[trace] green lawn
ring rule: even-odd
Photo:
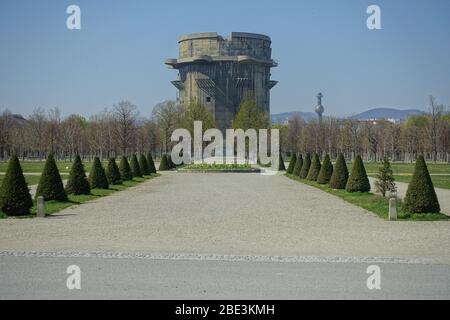
[[[448,189],[450,189],[450,175],[448,176],[441,176],[431,175],[431,177],[433,184],[435,188]],[[395,181],[406,183],[408,183],[412,180],[412,175],[394,175]],[[370,177],[376,178],[376,174],[369,174]]]
[[[41,173],[43,170],[46,161],[20,161],[21,166],[24,173]],[[58,170],[62,173],[69,173],[73,162],[65,161],[57,161]],[[7,169],[8,163],[7,161],[0,161],[0,172],[4,173]],[[93,162],[83,161],[84,166],[86,171],[89,172],[91,168]],[[102,162],[103,166],[106,168],[108,162]]]
[[[20,163],[25,176],[25,178],[29,186],[38,184],[40,176],[32,175],[27,175],[27,173],[41,173],[43,170],[46,161],[21,161]],[[57,161],[57,165],[63,180],[67,179],[73,162],[65,161]],[[0,161],[0,185],[2,181],[8,165],[8,161]],[[83,163],[85,167],[85,170],[88,174],[91,169],[93,162],[89,162],[85,161]],[[103,167],[106,168],[108,164],[107,162],[103,162]]]
[[[433,183],[436,188],[450,189],[450,164],[442,164],[426,163],[432,179]],[[393,163],[391,165],[393,170],[396,181],[401,182],[408,183],[411,181],[412,175],[414,171],[415,164]],[[375,177],[381,165],[380,163],[364,163],[367,172],[370,177]],[[349,170],[351,170],[351,163],[349,166]]]
[[[183,169],[192,170],[246,170],[251,169],[251,165],[247,164],[192,164],[184,167]]]
[[[398,175],[409,174],[414,173],[415,163],[390,163],[393,170],[394,174]],[[450,164],[444,164],[438,163],[440,164],[428,163],[427,164],[430,174],[446,174],[450,175]],[[365,167],[368,174],[376,174],[382,165],[381,163],[371,162],[364,162]],[[349,169],[350,171],[353,163],[347,163]]]
[[[400,163],[391,163],[394,174],[413,174],[415,165],[414,163],[410,164]],[[450,164],[441,164],[427,163],[430,174],[450,174]],[[367,172],[369,174],[373,173],[377,173],[381,163],[365,162],[364,164]]]
[[[28,175],[24,174],[25,178],[28,185],[28,186],[37,185],[39,182],[40,176],[36,175]],[[65,173],[61,174],[61,177],[63,180],[68,179],[68,174],[63,174]],[[4,178],[4,175],[0,174],[0,186]]]
[[[116,192],[122,191],[146,181],[160,176],[159,173],[151,176],[147,176],[143,178],[135,178],[131,181],[127,181],[122,184],[124,185],[110,186],[109,190],[97,189],[93,189],[90,195],[81,195],[77,196],[73,195],[69,195],[69,201],[65,202],[53,201],[47,201],[45,204],[45,211],[47,215],[50,215],[72,206],[81,204],[98,199],[105,196],[108,196]],[[31,211],[31,216],[21,217],[19,218],[30,218],[35,217],[36,213],[36,201]],[[6,218],[6,216],[0,210],[0,218]]]
[[[436,188],[450,189],[450,164],[442,164],[426,163],[432,179],[433,183]],[[414,163],[404,164],[406,163],[390,163],[393,170],[396,181],[400,182],[409,183],[412,177],[414,171],[415,165]],[[375,177],[379,170],[382,165],[381,163],[365,162],[364,165],[366,169],[367,173],[370,177]],[[348,163],[348,168],[351,173],[352,163]]]
[[[292,175],[286,174],[287,177],[293,180],[309,185],[341,198],[346,201],[352,204],[363,208],[374,213],[381,218],[388,219],[389,205],[389,200],[380,196],[369,193],[350,193],[343,190],[335,190],[328,187],[328,185],[320,185],[315,182],[308,181]],[[406,221],[426,221],[449,220],[449,217],[443,214],[412,214],[404,212],[402,208],[402,203],[400,199],[397,200],[398,219]]]

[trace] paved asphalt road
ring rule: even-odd
[[[134,258],[70,257],[44,257],[0,256],[0,299],[114,299],[118,298],[133,299],[307,299],[450,299],[450,266],[437,264],[385,263],[377,264],[381,269],[381,290],[368,290],[366,284],[368,276],[367,272],[368,263],[289,262],[214,261],[208,260],[165,260]],[[66,270],[69,265],[78,265],[81,270],[81,290],[68,290],[66,286],[67,275]]]

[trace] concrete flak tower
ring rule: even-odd
[[[324,108],[322,104],[323,93],[318,93],[317,97],[318,101],[318,103],[315,109],[315,111],[318,115],[319,124],[320,123],[322,123],[323,118]]]
[[[179,37],[179,59],[167,59],[165,63],[169,67],[179,71],[179,79],[171,83],[179,90],[178,99],[181,104],[185,106],[192,101],[197,101],[205,106],[211,111],[219,129],[224,130],[230,127],[231,123],[239,109],[240,102],[250,93],[254,95],[257,105],[270,114],[270,91],[278,82],[271,80],[271,68],[276,67],[277,63],[272,58],[271,39],[264,35],[249,33],[240,33],[234,32],[229,36],[224,38],[216,33],[197,33]]]

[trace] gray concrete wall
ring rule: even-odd
[[[233,33],[228,37],[224,38],[215,33],[198,33],[180,37],[179,44],[179,58],[167,60],[165,64],[179,71],[180,80],[174,83],[179,90],[179,98],[181,103],[186,105],[193,100],[197,100],[211,110],[219,128],[223,130],[229,127],[237,112],[240,104],[250,91],[254,93],[257,104],[267,112],[270,112],[270,91],[276,82],[270,80],[270,68],[277,66],[271,57],[272,50],[270,38],[263,35],[244,33]]]

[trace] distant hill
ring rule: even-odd
[[[396,121],[401,121],[406,119],[411,116],[423,114],[424,112],[420,110],[416,109],[411,109],[403,110],[392,108],[374,108],[358,114],[353,115],[349,117],[343,117],[348,118],[360,120],[388,119],[393,119]],[[299,114],[305,121],[309,121],[316,118],[318,116],[312,112],[284,112],[286,113],[274,114],[271,117],[273,123],[280,124],[284,123],[288,119],[292,118],[295,114]],[[324,116],[326,119],[326,112]]]
[[[351,116],[350,118],[361,120],[383,119],[387,119],[404,120],[411,116],[419,115],[425,112],[415,109],[402,110],[391,108],[376,108]]]

